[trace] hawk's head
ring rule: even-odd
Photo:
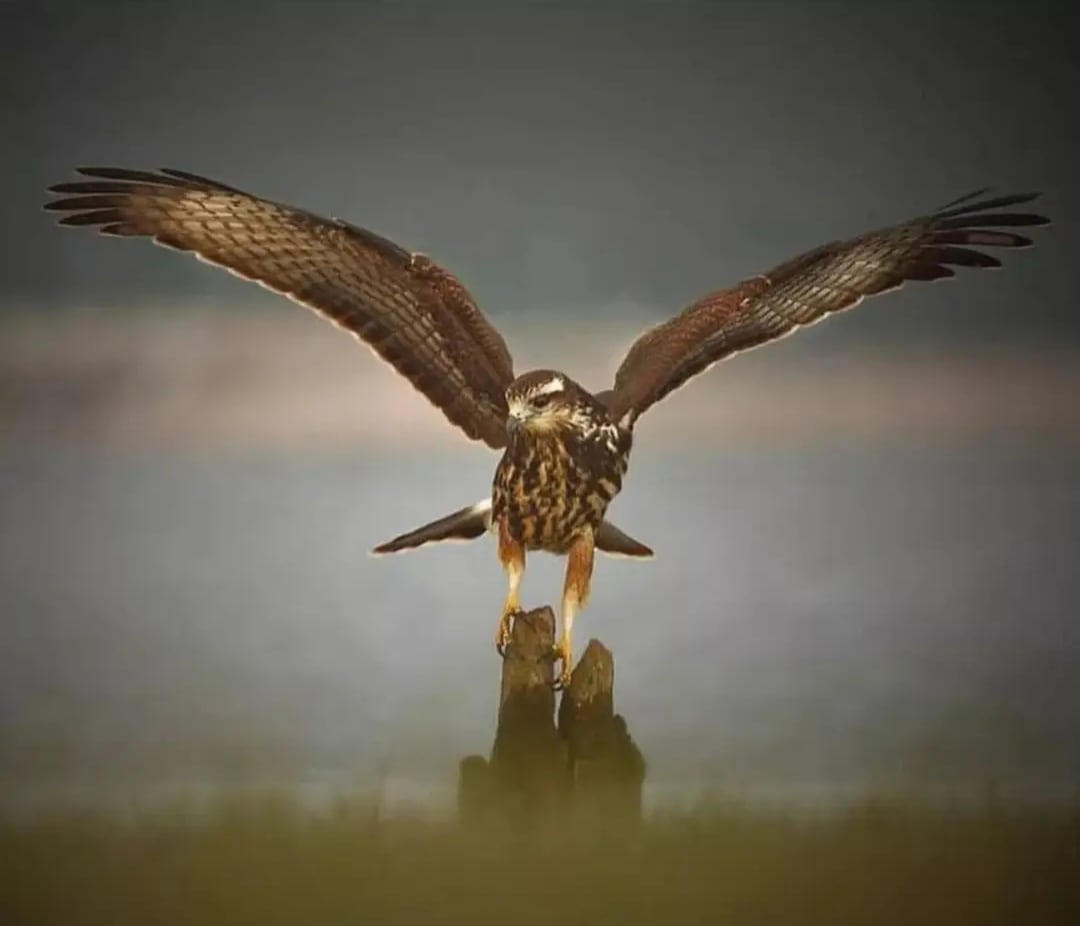
[[[524,431],[535,435],[568,429],[587,435],[608,421],[605,409],[588,391],[562,373],[550,370],[536,370],[519,376],[505,391],[509,411],[507,426],[510,433]]]

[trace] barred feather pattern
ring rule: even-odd
[[[647,409],[692,378],[728,356],[773,341],[836,312],[852,308],[865,298],[897,289],[907,281],[928,281],[952,278],[955,267],[999,268],[999,259],[976,248],[1023,248],[1031,245],[1031,239],[1003,228],[1046,225],[1050,221],[1040,214],[996,210],[1031,202],[1039,194],[1022,194],[979,199],[987,190],[980,190],[949,203],[930,214],[894,226],[815,248],[769,271],[727,289],[707,294],[674,318],[646,332],[633,345],[616,373],[614,389],[604,397],[613,418],[631,423]]]
[[[505,444],[506,388],[514,379],[512,359],[505,343],[458,280],[423,255],[413,254],[371,231],[258,197],[195,174],[172,169],[151,172],[104,167],[78,169],[88,180],[57,184],[49,190],[63,197],[47,202],[46,210],[63,213],[60,225],[95,228],[104,235],[147,237],[162,245],[188,252],[289,298],[355,335],[398,371],[470,437],[498,449]]]

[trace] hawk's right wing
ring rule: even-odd
[[[367,230],[257,197],[208,179],[177,170],[149,172],[112,168],[79,168],[90,180],[56,184],[49,191],[67,196],[47,203],[45,209],[66,213],[59,224],[71,226],[96,226],[102,234],[149,237],[159,244],[186,251],[292,299],[354,334],[397,370],[470,437],[497,448],[505,444],[505,388],[514,380],[512,358],[501,336],[483,316],[461,282],[421,255],[413,254]]]
[[[999,259],[974,248],[983,247],[1020,248],[1032,244],[1027,237],[1000,228],[1046,225],[1049,220],[1039,214],[992,210],[1030,202],[1038,194],[1023,194],[979,200],[980,191],[910,221],[818,247],[732,288],[707,294],[674,318],[639,336],[618,369],[613,390],[603,399],[617,421],[628,415],[630,422],[685,382],[730,355],[770,342],[838,311],[852,308],[866,298],[896,289],[907,281],[948,279],[954,275],[953,267],[999,267]]]

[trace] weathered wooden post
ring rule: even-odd
[[[503,664],[497,725],[490,761],[474,755],[461,761],[459,783],[459,816],[465,822],[504,820],[516,826],[531,826],[547,820],[564,824],[569,812],[574,818],[615,822],[638,822],[641,814],[641,792],[645,768],[644,760],[628,733],[624,719],[614,713],[614,658],[600,642],[591,640],[573,673],[571,685],[562,695],[556,727],[555,715],[554,666],[551,654],[555,636],[555,617],[546,606],[516,617],[510,645]]]
[[[518,616],[514,622],[511,640],[503,662],[499,705],[494,743],[489,762],[475,755],[462,761],[459,783],[459,812],[463,819],[470,821],[503,819],[518,826],[532,824],[555,816],[561,809],[567,793],[568,773],[565,744],[560,739],[554,723],[555,693],[552,688],[554,666],[551,654],[554,641],[555,617],[550,608],[542,608]]]
[[[639,822],[642,810],[641,797],[645,771],[644,757],[630,736],[624,718],[614,713],[614,659],[610,651],[594,638],[589,643],[573,674],[571,684],[562,697],[559,709],[559,732],[567,743],[573,808],[576,815],[597,822]]]

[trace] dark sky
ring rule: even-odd
[[[210,304],[257,297],[235,281],[186,259],[54,229],[38,210],[44,185],[67,177],[73,165],[173,166],[203,173],[263,195],[348,218],[431,254],[460,274],[493,317],[566,309],[603,315],[630,303],[646,314],[677,309],[701,293],[755,273],[811,246],[932,208],[976,187],[1045,190],[1044,208],[1056,221],[1034,252],[1011,256],[1007,270],[905,296],[901,312],[875,312],[830,330],[830,338],[1006,342],[1033,334],[1037,344],[1078,343],[1080,294],[1069,258],[1078,249],[1066,217],[1080,209],[1075,166],[1080,160],[1073,87],[1080,79],[1066,5],[1053,3],[531,3],[177,3],[100,0],[81,4],[4,2],[0,44],[6,196],[0,303],[6,311],[49,305],[128,305],[157,299]]]

